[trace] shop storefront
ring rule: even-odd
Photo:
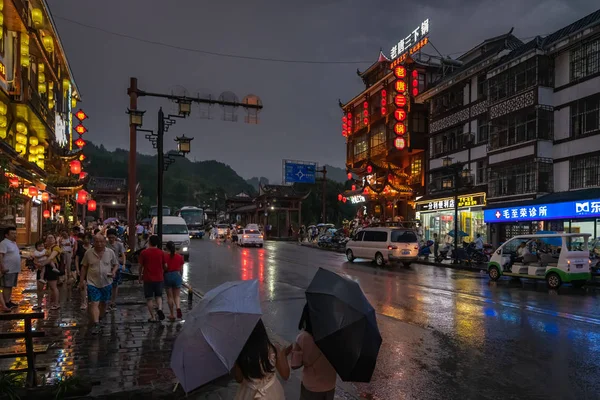
[[[600,236],[600,190],[587,190],[580,200],[558,201],[577,196],[577,192],[569,192],[565,194],[556,193],[542,197],[528,203],[518,204],[500,204],[487,207],[484,211],[484,222],[488,225],[493,244],[497,245],[519,234],[530,234],[540,231],[549,231],[579,233],[590,233],[594,239]],[[596,198],[589,195],[596,195]],[[550,200],[557,200],[555,203]]]
[[[443,198],[434,198],[415,202],[416,208],[416,219],[421,221],[424,237],[425,240],[432,240],[434,233],[437,233],[439,240],[443,240],[454,230],[455,206],[455,197],[445,197]],[[486,204],[486,193],[472,193],[474,194],[461,195],[457,197],[458,205],[458,224],[459,230],[464,232],[467,236],[463,237],[465,241],[473,241],[479,232],[486,240],[486,229],[484,221],[484,217],[483,208]]]

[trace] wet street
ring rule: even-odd
[[[304,290],[320,266],[358,281],[378,314],[378,322],[383,340],[376,371],[371,384],[356,384],[357,392],[369,399],[527,399],[543,398],[578,399],[600,397],[600,316],[598,292],[594,289],[575,289],[565,286],[558,292],[550,292],[543,282],[513,282],[505,280],[490,284],[487,275],[424,265],[378,269],[368,262],[347,263],[344,255],[282,242],[267,242],[264,248],[240,248],[233,244],[203,240],[193,242],[190,260],[184,271],[184,278],[198,290],[204,292],[228,280],[259,279],[265,323],[281,340],[293,341],[297,333],[297,324],[304,302]]]

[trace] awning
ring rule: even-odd
[[[592,200],[600,198],[600,188],[594,188],[590,189],[584,189],[552,193],[530,200],[514,201],[490,204],[483,209],[492,209],[516,207],[527,205],[548,204],[584,200]]]

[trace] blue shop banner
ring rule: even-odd
[[[484,223],[491,223],[531,221],[563,219],[593,218],[595,217],[600,218],[600,198],[593,200],[587,200],[547,204],[529,205],[525,205],[517,207],[508,207],[492,208],[484,210]]]

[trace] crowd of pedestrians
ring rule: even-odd
[[[127,251],[122,239],[124,234],[115,225],[106,227],[96,227],[93,234],[81,231],[80,227],[74,227],[71,231],[63,230],[58,235],[48,234],[43,241],[37,242],[31,256],[26,258],[27,267],[36,273],[36,292],[37,296],[33,310],[58,311],[61,307],[59,286],[63,285],[68,290],[79,290],[81,299],[80,310],[87,311],[92,334],[98,334],[101,329],[100,321],[107,312],[114,312],[117,308],[118,290],[125,274],[134,279],[137,277],[127,270]],[[163,311],[162,294],[166,290],[170,321],[183,318],[180,307],[180,290],[182,283],[183,257],[176,253],[175,246],[172,242],[167,243],[167,252],[162,250],[157,236],[150,236],[139,256],[139,282],[143,284],[143,294],[147,302],[151,322],[164,320],[166,317]],[[0,298],[0,312],[10,312],[19,306],[11,300],[13,288],[17,286],[23,258],[16,242],[16,228],[10,227],[3,232],[3,239],[0,243],[0,284],[2,291]]]

